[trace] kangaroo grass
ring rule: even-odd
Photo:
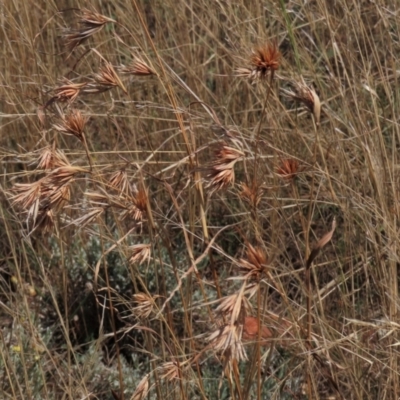
[[[400,54],[399,22],[392,4],[384,1],[356,4],[344,1],[284,2],[146,1],[81,3],[55,2],[14,0],[0,3],[1,74],[0,155],[1,166],[0,203],[0,349],[1,391],[6,398],[43,400],[105,398],[140,400],[148,399],[374,399],[397,400],[399,391],[398,256],[399,252],[398,193],[398,75],[396,67]]]

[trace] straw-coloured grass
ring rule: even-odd
[[[398,399],[399,393],[399,185],[398,60],[400,56],[399,19],[391,2],[315,1],[311,2],[121,1],[92,1],[89,8],[81,0],[53,2],[16,0],[0,3],[1,69],[0,158],[2,166],[0,236],[0,346],[1,394],[9,399],[243,399]]]

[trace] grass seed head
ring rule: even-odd
[[[121,169],[117,171],[110,177],[109,182],[110,186],[118,190],[123,193],[126,193],[127,191],[130,187],[127,173],[125,169]]]
[[[85,197],[87,197],[91,204],[94,204],[102,206],[107,206],[109,203],[109,197],[106,195],[101,193],[95,192],[85,192]]]
[[[50,209],[54,208],[56,210],[61,210],[65,203],[67,203],[70,199],[71,193],[70,191],[69,182],[65,184],[59,186],[53,185],[45,178],[43,180],[40,207],[42,209]]]
[[[209,335],[208,340],[212,346],[212,349],[216,352],[222,353],[229,358],[237,360],[247,360],[247,356],[243,345],[242,338],[243,325],[238,323],[236,324],[225,324],[218,328],[213,332]]]
[[[74,83],[68,79],[64,79],[64,83],[60,86],[54,89],[54,95],[48,102],[45,107],[50,104],[54,101],[66,102],[70,104],[74,102],[80,93],[83,88],[88,84],[86,83]]]
[[[65,204],[69,202],[71,197],[71,190],[69,182],[59,187],[53,186],[48,188],[43,189],[43,194],[45,207],[57,210],[61,210]]]
[[[135,195],[135,197],[134,202],[136,206],[142,213],[146,212],[147,208],[148,196],[147,190],[144,187],[140,187]]]
[[[45,185],[49,187],[61,187],[71,182],[77,174],[87,172],[87,170],[80,167],[69,165],[63,165],[53,170],[45,179]]]
[[[11,190],[16,193],[11,199],[13,205],[18,207],[27,212],[29,220],[31,218],[35,221],[39,211],[40,201],[42,193],[42,186],[43,180],[39,180],[32,183],[18,184],[20,183],[15,184]]]
[[[93,223],[98,217],[104,213],[105,209],[104,207],[95,207],[86,211],[82,216],[78,218],[70,223],[82,229],[89,224]]]
[[[255,48],[253,50],[249,61],[250,67],[246,68],[238,68],[235,75],[248,78],[251,82],[255,82],[263,80],[270,76],[272,81],[275,71],[280,67],[281,55],[278,46],[276,42],[269,42]]]
[[[81,10],[80,21],[80,22],[84,27],[88,28],[92,27],[92,28],[105,26],[104,25],[109,22],[115,23],[116,21],[110,18],[98,13],[93,10],[90,10],[86,8],[85,8]]]
[[[260,74],[265,75],[270,71],[276,71],[279,67],[280,63],[281,55],[276,42],[267,43],[254,49],[252,55],[250,59],[250,63],[253,68],[257,69]]]
[[[245,183],[244,183],[240,185],[242,189],[240,193],[240,197],[241,197],[254,207],[258,206],[262,198],[263,192],[262,188],[259,186],[254,187],[256,188],[250,187]]]
[[[63,152],[59,150],[57,150],[52,146],[47,146],[39,151],[39,156],[37,162],[37,169],[51,170],[61,166],[69,165],[69,162]]]
[[[68,161],[62,153],[57,151],[53,148],[45,148],[42,152],[42,156],[39,160],[43,167],[58,166],[51,170],[47,175],[35,182],[24,184],[16,184],[12,189],[16,194],[10,197],[13,204],[21,208],[23,213],[27,213],[27,221],[28,225],[32,220],[36,227],[41,226],[45,231],[49,231],[54,224],[54,215],[52,210],[60,210],[66,203],[70,201],[71,193],[70,183],[72,183],[76,174],[87,171],[81,168],[69,165]]]
[[[207,187],[211,188],[214,191],[222,190],[234,184],[235,176],[233,168],[226,168],[222,169],[221,166],[218,168],[214,167],[209,174],[208,177],[210,181]]]
[[[233,161],[235,162],[239,160],[240,158],[244,157],[244,153],[239,150],[236,149],[228,146],[226,144],[222,143],[220,147],[216,152],[216,163],[219,164],[225,164]]]
[[[62,209],[65,203],[70,202],[71,192],[70,184],[74,181],[76,175],[87,171],[82,168],[69,165],[65,165],[55,169],[49,173],[46,177],[42,178],[41,204],[41,208],[58,210]]]
[[[62,121],[58,124],[54,124],[53,127],[55,129],[59,132],[67,135],[71,135],[77,137],[82,143],[84,139],[84,128],[88,118],[83,116],[79,110],[73,109],[68,115],[63,117]]]
[[[245,275],[246,279],[250,279],[250,278],[258,280],[262,279],[266,271],[268,264],[268,259],[263,249],[259,247],[253,247],[250,243],[247,246],[247,259],[242,258],[239,262],[241,268]]]
[[[238,161],[244,157],[244,153],[234,148],[232,148],[223,143],[220,147],[216,152],[214,161],[210,169],[207,177],[209,180],[207,187],[210,187],[213,191],[222,189],[226,188],[234,183],[235,179],[234,167],[237,161]]]
[[[320,99],[315,90],[311,87],[307,85],[303,82],[295,82],[295,92],[287,90],[283,90],[283,93],[297,101],[302,102],[313,115],[317,126],[320,124],[321,104]]]
[[[183,372],[181,366],[178,362],[174,361],[170,361],[164,363],[156,369],[158,370],[160,374],[160,378],[168,381],[171,382],[178,379],[182,379],[183,375]]]
[[[54,149],[50,146],[48,146],[40,150],[39,156],[37,162],[37,168],[47,170],[55,168],[54,167]]]
[[[243,293],[234,293],[236,294],[229,295],[222,298],[220,303],[218,307],[216,308],[216,312],[221,314],[221,315],[230,319],[234,323],[241,319],[242,315],[251,312],[251,304],[245,296],[243,296]]]
[[[142,400],[146,398],[149,390],[149,375],[147,374],[142,378],[137,387],[130,400]]]
[[[78,29],[68,30],[64,35],[65,45],[71,53],[75,48],[81,44],[87,39],[95,34],[101,30],[105,24],[110,23],[115,23],[116,21],[112,19],[100,14],[96,12],[85,8],[81,10],[81,14],[79,16],[79,22],[80,26]]]
[[[110,89],[114,87],[120,87],[126,94],[127,91],[111,63],[104,61],[104,63],[97,74],[95,74],[94,78],[97,84],[107,89]]]
[[[54,219],[54,214],[53,210],[43,209],[39,214],[35,220],[35,227],[39,230],[44,233],[50,233],[53,229],[55,224]]]
[[[154,298],[144,293],[138,293],[134,295],[133,294],[134,303],[136,304],[134,308],[133,307],[133,312],[137,317],[146,319],[147,318],[153,313],[155,305],[155,299],[161,296],[155,296]]]
[[[280,165],[277,169],[276,172],[279,176],[283,178],[283,179],[292,180],[297,176],[300,171],[300,164],[298,160],[293,158],[290,158],[282,160]]]
[[[147,210],[147,206],[148,198],[147,190],[143,187],[137,190],[133,190],[132,186],[131,184],[130,189],[135,192],[133,196],[129,195],[127,202],[116,201],[112,202],[118,206],[120,205],[125,210],[121,214],[121,218],[122,220],[128,217],[132,218],[135,221],[142,221],[143,217]]]
[[[149,244],[138,244],[130,247],[131,255],[129,259],[130,264],[131,263],[136,263],[141,264],[149,260],[151,255],[151,245]]]
[[[118,70],[122,73],[138,76],[148,76],[155,75],[155,71],[150,67],[148,65],[143,59],[137,56],[133,56],[133,59],[131,63],[127,66],[120,66]]]

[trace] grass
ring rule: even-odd
[[[399,25],[395,7],[389,2],[323,1],[304,2],[126,1],[16,1],[0,3],[1,66],[0,71],[0,156],[2,169],[0,194],[0,382],[3,399],[347,399],[397,399],[399,391],[399,326],[398,303],[399,227],[398,152],[400,137],[398,118],[399,90],[398,79]]]

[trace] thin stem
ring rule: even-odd
[[[88,159],[88,162],[90,167],[90,171],[93,172],[93,166],[87,143],[86,136],[83,132],[82,134],[83,142],[85,152]]]
[[[267,85],[265,98],[257,130],[256,136],[256,140],[255,153],[254,160],[253,181],[253,189],[255,190],[257,182],[257,176],[256,171],[257,173],[258,159],[258,153],[260,137],[261,129],[268,101],[271,91],[272,84],[273,78],[273,72],[271,72],[270,81]]]

